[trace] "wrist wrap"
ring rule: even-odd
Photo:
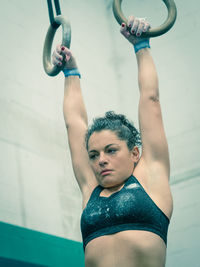
[[[148,48],[146,47],[150,48],[150,46],[149,39],[145,39],[143,40],[142,40],[136,44],[134,46],[135,53],[136,53],[140,50],[144,48]]]
[[[72,76],[79,76],[80,79],[81,77],[81,75],[78,69],[79,68],[74,68],[72,69],[63,69],[63,72],[65,77]]]

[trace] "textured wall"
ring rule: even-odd
[[[168,248],[167,267],[175,266],[179,267],[186,267],[190,266],[195,267],[199,267],[200,263],[198,255],[200,247],[199,245],[200,235],[200,218],[199,214],[200,206],[199,191],[200,193],[200,176],[193,179],[188,179],[172,186],[172,191],[174,199],[174,213],[171,222],[169,234],[168,239]]]
[[[45,35],[49,24],[47,10],[46,1],[12,0],[2,2],[0,19],[3,31],[1,33],[0,120],[0,220],[9,223],[71,239],[81,242],[81,237],[79,223],[81,211],[81,194],[73,174],[67,141],[62,109],[63,95],[63,78],[62,74],[54,78],[48,77],[44,72],[42,65],[42,51]],[[176,0],[178,11],[178,17],[175,25],[171,31],[163,36],[151,40],[152,52],[158,71],[160,87],[160,96],[165,127],[169,144],[171,160],[171,182],[174,199],[174,214],[170,225],[167,266],[195,267],[199,266],[197,260],[198,236],[200,224],[198,214],[200,202],[198,194],[200,172],[199,155],[200,151],[199,138],[200,134],[199,89],[199,63],[200,55],[198,51],[199,36],[198,31],[200,5],[197,1],[193,3],[185,0]],[[63,14],[70,19],[72,28],[72,39],[71,48],[75,55],[82,75],[81,83],[90,121],[92,117],[103,113],[107,110],[113,110],[124,113],[138,125],[137,118],[138,93],[137,76],[137,67],[133,48],[119,33],[119,27],[113,17],[111,7],[112,1],[86,0],[60,1]],[[150,21],[153,27],[162,23],[167,13],[162,1],[158,0],[124,1],[122,6],[126,16],[133,12],[136,16],[147,17]],[[58,30],[54,44],[60,42],[62,31]]]

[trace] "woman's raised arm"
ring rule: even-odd
[[[139,109],[139,122],[142,141],[142,156],[150,163],[154,161],[162,163],[166,168],[168,174],[169,176],[169,157],[168,146],[163,123],[160,103],[159,96],[159,90],[158,79],[156,69],[152,57],[150,53],[149,48],[141,49],[136,55],[138,64],[138,79],[140,92]]]
[[[66,126],[68,134],[68,139],[71,155],[72,162],[74,173],[80,188],[81,192],[84,193],[92,186],[96,185],[96,179],[91,168],[89,164],[88,154],[85,145],[85,136],[88,126],[87,112],[85,107],[81,90],[80,79],[77,66],[76,61],[71,52],[68,48],[64,47],[61,48],[59,44],[53,54],[53,61],[52,59],[54,65],[61,65],[63,61],[63,56],[66,60],[64,71],[65,77],[64,93],[63,108],[63,112]]]
[[[149,29],[149,23],[142,19],[134,18],[133,16],[129,16],[128,25],[131,29],[132,34],[127,31],[126,24],[122,25],[121,29],[121,33],[133,44],[135,49],[138,66],[138,80],[140,92],[139,111],[139,121],[142,143],[142,158],[149,164],[156,162],[164,167],[167,176],[169,177],[169,172],[170,168],[168,146],[163,124],[160,104],[159,97],[159,90],[158,79],[156,69],[150,51],[149,40],[141,37],[140,38],[141,34]]]

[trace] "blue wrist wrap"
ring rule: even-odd
[[[81,77],[81,75],[78,69],[76,68],[72,69],[63,69],[63,72],[65,77],[72,76],[79,76],[80,79]]]
[[[149,39],[145,39],[136,44],[134,46],[135,53],[136,53],[140,50],[144,48],[148,48],[146,47],[150,48],[150,46]]]

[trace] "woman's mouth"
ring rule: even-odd
[[[104,176],[109,174],[113,171],[111,170],[103,170],[101,173],[102,176]]]

